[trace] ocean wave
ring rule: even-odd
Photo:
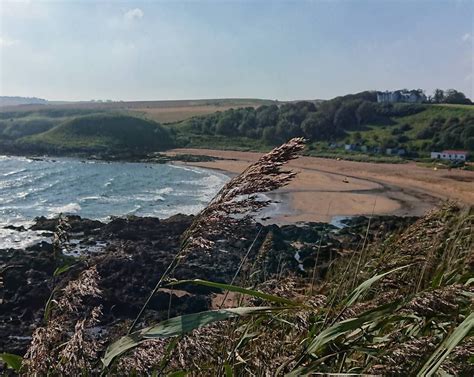
[[[99,196],[85,196],[87,197],[83,197],[79,199],[80,202],[89,201],[96,201],[101,199],[103,197]]]
[[[2,174],[3,177],[7,177],[21,173],[27,171],[27,169],[18,169],[20,170],[16,170]]]
[[[133,215],[137,213],[138,211],[142,209],[142,206],[140,205],[135,205],[135,206],[131,211],[130,209],[127,213],[127,215]]]
[[[122,195],[106,196],[102,196],[98,199],[105,203],[123,203],[132,202],[136,200],[142,202],[146,202],[163,201],[166,199],[160,195],[142,194],[136,194],[134,195]]]
[[[36,243],[46,238],[40,234],[43,232],[33,231],[28,230],[24,232],[19,232],[15,230],[4,229],[0,228],[0,248],[5,249],[23,249]],[[20,223],[15,223],[16,227],[20,225]]]
[[[73,213],[90,218],[103,220],[112,215],[118,216],[130,214],[149,216],[167,217],[178,213],[195,214],[205,206],[228,179],[225,175],[201,168],[163,165],[155,165],[151,170],[139,164],[104,164],[100,163],[84,164],[72,159],[62,159],[59,164],[32,160],[33,166],[25,160],[14,159],[2,163],[1,179],[3,173],[18,172],[0,180],[0,217],[10,220],[19,217],[29,219],[42,215],[54,216],[60,213]]]
[[[49,208],[49,212],[52,214],[67,213],[76,213],[81,210],[81,207],[79,203],[70,203],[62,206],[52,207]]]
[[[207,173],[207,170],[197,167],[186,166],[182,165],[166,165],[173,169],[181,170],[196,173],[200,175]]]
[[[167,187],[160,189],[152,190],[148,191],[152,194],[154,194],[163,195],[170,194],[175,190],[171,187]]]
[[[112,178],[108,180],[104,185],[104,187],[110,187],[114,181],[115,179],[116,178]]]

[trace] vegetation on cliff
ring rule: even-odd
[[[340,97],[317,104],[308,101],[262,106],[258,108],[249,108],[233,109],[205,116],[192,118],[176,125],[179,143],[195,147],[210,147],[224,143],[224,147],[233,142],[236,147],[264,148],[282,143],[292,137],[304,136],[313,146],[313,151],[317,150],[343,149],[341,143],[364,145],[367,150],[383,150],[387,148],[402,148],[414,155],[425,152],[450,148],[474,150],[474,107],[469,105],[452,105],[436,104],[376,103],[375,92],[364,92]],[[328,144],[333,144],[329,149]]]
[[[444,99],[427,104],[378,103],[375,92],[366,92],[337,97],[327,101],[306,101],[279,103],[264,103],[260,106],[240,107],[239,103],[233,108],[164,125],[146,119],[148,113],[139,113],[133,110],[125,111],[118,108],[48,108],[33,110],[0,112],[0,147],[7,153],[37,153],[64,154],[82,152],[86,154],[98,152],[107,153],[146,151],[157,151],[176,146],[265,151],[294,137],[306,137],[309,145],[307,153],[327,157],[344,155],[344,144],[357,145],[360,153],[371,154],[373,159],[384,160],[383,154],[386,148],[403,149],[406,156],[417,157],[427,156],[430,150],[463,149],[474,151],[474,106],[443,103]]]
[[[122,149],[126,150],[155,151],[173,147],[173,140],[168,131],[155,122],[125,115],[103,114],[98,114],[74,118],[44,132],[22,138],[21,142],[26,144],[33,145],[39,148],[78,151],[88,150],[93,151]]]

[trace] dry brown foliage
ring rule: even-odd
[[[250,215],[268,205],[270,201],[258,199],[257,194],[272,191],[286,185],[295,177],[296,173],[291,171],[282,170],[283,165],[293,159],[297,158],[297,153],[304,149],[304,138],[294,138],[261,157],[258,161],[251,165],[240,174],[227,183],[218,193],[206,208],[201,212],[185,235],[184,247],[186,252],[196,249],[210,250],[217,237],[225,239],[231,239],[236,226],[240,226],[242,222],[250,221]]]
[[[101,348],[101,343],[91,329],[98,323],[101,315],[101,308],[97,306],[91,309],[83,302],[87,299],[99,298],[101,293],[99,286],[100,277],[95,267],[91,267],[86,270],[75,280],[70,281],[62,291],[58,300],[53,302],[54,307],[50,318],[44,327],[39,327],[34,331],[30,345],[24,358],[22,369],[26,375],[34,375],[41,376],[50,374],[71,375],[80,375],[87,371],[91,371],[98,357],[98,353]]]

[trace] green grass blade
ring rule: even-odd
[[[214,322],[245,315],[259,314],[276,310],[289,309],[287,308],[257,307],[239,307],[237,308],[207,311],[179,316],[164,321],[155,326],[151,326],[135,332],[121,338],[109,346],[102,361],[104,367],[108,367],[116,357],[137,346],[146,340],[159,338],[163,339],[184,334]]]
[[[312,354],[317,352],[328,343],[335,340],[340,336],[347,332],[358,328],[371,322],[373,323],[389,314],[394,312],[399,307],[399,302],[388,303],[371,310],[364,312],[360,316],[339,322],[319,333],[311,342],[308,347],[307,352]]]
[[[66,272],[76,265],[76,263],[74,264],[66,264],[55,269],[54,273],[53,271],[53,276],[56,277]]]
[[[268,294],[254,290],[244,288],[233,285],[213,282],[199,279],[194,279],[192,280],[183,280],[171,283],[169,285],[191,284],[204,286],[226,290],[233,292],[236,292],[250,296],[260,298],[267,301],[285,305],[288,306],[296,306],[303,307],[304,305],[300,303],[291,300]]]
[[[444,360],[449,354],[464,338],[473,329],[474,325],[474,313],[471,313],[452,333],[449,337],[446,338],[431,356],[418,373],[417,376],[432,376],[437,370],[440,366]]]
[[[406,268],[414,264],[409,264],[411,265],[407,265],[399,267],[378,275],[376,275],[360,284],[360,285],[351,292],[344,302],[344,307],[348,307],[355,303],[359,297],[370,289],[372,285],[384,277],[392,273]]]
[[[21,356],[13,354],[7,353],[1,353],[0,355],[0,359],[1,359],[6,363],[8,367],[18,372],[20,371],[22,365],[23,359]]]

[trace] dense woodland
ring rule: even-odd
[[[313,142],[321,141],[366,144],[374,147],[387,148],[406,147],[407,142],[414,139],[427,141],[416,146],[417,150],[460,148],[474,150],[474,115],[467,110],[462,118],[456,117],[445,118],[441,115],[433,117],[427,127],[414,134],[407,134],[414,128],[410,123],[399,125],[396,120],[425,111],[429,105],[425,104],[389,103],[376,103],[376,92],[363,92],[358,94],[339,97],[318,104],[306,101],[287,103],[280,105],[267,105],[256,108],[231,109],[227,111],[190,119],[184,123],[182,130],[194,133],[208,135],[220,135],[230,137],[244,137],[261,140],[270,145],[277,145],[293,137],[304,137]],[[394,126],[381,137],[377,136],[370,139],[363,137],[366,130],[373,127]]]

